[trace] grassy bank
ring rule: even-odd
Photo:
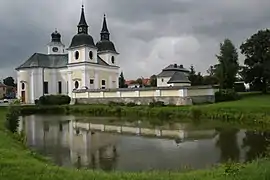
[[[107,105],[84,105],[62,106],[22,106],[21,113],[25,115],[45,113],[72,114],[99,116],[117,116],[121,117],[146,118],[150,121],[159,123],[171,121],[173,122],[187,120],[217,120],[225,122],[229,122],[251,126],[255,125],[265,127],[270,127],[270,95],[266,95],[250,94],[248,95],[244,94],[241,100],[230,102],[226,102],[213,104],[192,106],[167,106],[163,107],[157,106],[152,107],[148,106],[125,106],[117,104]]]
[[[151,179],[155,180],[174,179],[192,180],[196,179],[201,180],[213,180],[211,179],[220,180],[230,179],[247,180],[257,180],[268,179],[270,176],[270,162],[265,159],[256,161],[252,163],[244,165],[238,165],[238,164],[223,166],[209,170],[181,173],[165,171],[161,172],[128,173],[122,173],[118,172],[108,173],[98,171],[69,169],[58,167],[48,163],[38,156],[31,152],[20,143],[4,128],[4,123],[6,110],[2,108],[0,111],[0,180],[33,180],[37,179],[42,180],[52,180],[62,179],[69,180],[99,179],[104,180],[108,179],[115,180],[123,179],[130,180],[142,180]]]

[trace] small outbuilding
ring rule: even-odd
[[[189,70],[184,68],[183,65],[172,64],[167,67],[163,69],[161,73],[157,75],[157,87],[177,86],[191,86],[191,83],[188,77],[189,75]]]

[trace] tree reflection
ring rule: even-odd
[[[221,129],[216,129],[219,133],[219,138],[216,144],[216,146],[220,148],[221,153],[220,158],[220,163],[227,162],[230,160],[235,162],[239,161],[240,153],[240,152],[237,140],[237,133],[240,131],[237,129],[225,129],[219,128]]]
[[[270,140],[269,142],[270,136],[270,132],[263,132],[253,131],[249,131],[245,133],[247,134],[243,140],[243,147],[248,148],[247,152],[246,153],[246,161],[250,161],[262,156],[262,157],[267,155],[267,151],[270,144]]]
[[[106,171],[110,171],[114,169],[115,169],[117,157],[117,151],[115,146],[106,146],[108,147],[104,147],[99,149],[100,153],[100,158],[99,156],[100,163],[100,167],[101,169]]]

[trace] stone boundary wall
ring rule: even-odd
[[[72,104],[78,103],[79,104],[107,104],[110,102],[128,103],[130,102],[135,103],[139,105],[147,105],[152,102],[157,101],[161,101],[166,104],[183,105],[188,105],[204,103],[215,103],[215,89],[211,86],[199,86],[197,87],[176,87],[142,88],[136,88],[114,89],[82,89],[73,91],[72,96]]]
[[[156,101],[161,101],[165,103],[163,104],[169,105],[167,104],[182,105],[192,105],[192,99],[187,97],[136,97],[124,98],[120,98],[114,97],[116,98],[82,98],[74,99],[74,102],[72,103],[79,104],[107,104],[111,102],[124,103],[134,103],[138,105],[149,105],[149,103]]]

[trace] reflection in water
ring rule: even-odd
[[[122,126],[116,127],[110,125],[85,123],[77,121],[74,116],[29,116],[23,118],[20,128],[24,128],[27,138],[27,143],[29,147],[34,149],[42,154],[52,158],[55,163],[62,166],[74,167],[78,168],[101,169],[107,171],[116,170],[125,171],[160,170],[166,170],[170,169],[179,170],[184,167],[189,166],[195,169],[208,167],[212,165],[230,160],[237,161],[248,161],[252,160],[260,155],[264,155],[269,145],[270,133],[264,132],[250,131],[240,130],[232,128],[209,130],[192,131],[176,128],[178,126],[172,126],[173,130],[165,130],[146,128],[137,128],[143,124],[140,124],[136,127],[126,127]],[[147,134],[153,137],[137,136],[138,132]],[[115,133],[105,132],[108,130],[115,130]],[[122,132],[122,135],[116,132]],[[129,124],[124,122],[122,124]]]
[[[246,132],[246,135],[243,141],[243,147],[248,147],[248,149],[246,155],[246,161],[250,161],[258,157],[265,156],[267,152],[267,150],[270,144],[270,133],[268,132],[248,131],[250,132]]]
[[[240,151],[238,146],[237,137],[237,133],[240,131],[237,129],[231,128],[233,129],[217,129],[217,130],[219,133],[219,137],[217,141],[217,147],[219,147],[221,152],[220,159],[220,161],[221,163],[231,161],[238,162],[239,160]]]

